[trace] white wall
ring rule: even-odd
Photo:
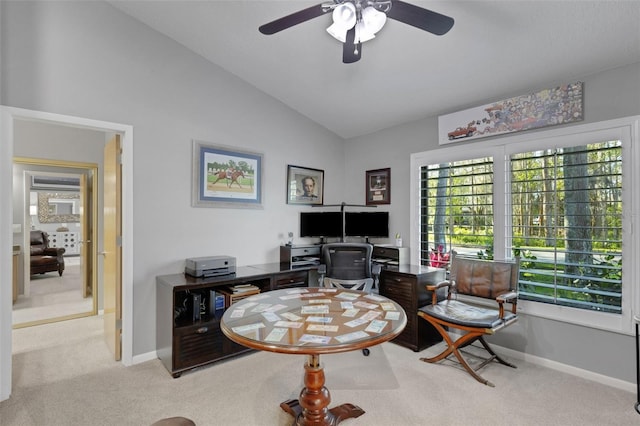
[[[23,108],[129,124],[134,127],[134,245],[134,356],[155,350],[155,275],[183,272],[186,257],[226,254],[236,257],[239,265],[280,261],[278,247],[287,231],[297,232],[299,211],[305,207],[286,205],[285,180],[287,163],[325,170],[325,204],[342,202],[343,165],[334,159],[343,157],[343,144],[341,139],[280,103],[108,5],[100,2],[2,2],[2,55],[1,82],[2,104]],[[264,209],[247,209],[191,208],[192,139],[264,153]]]
[[[524,315],[517,325],[491,339],[498,344],[525,353],[632,383],[636,382],[634,341],[632,337]],[[392,185],[392,203],[389,207],[392,230],[403,234],[408,243],[409,221],[409,170],[411,153],[423,152],[438,148],[437,116],[420,120],[347,141],[345,148],[345,157],[349,165],[344,172],[347,184],[345,198],[352,199],[358,197],[364,202],[363,185],[365,170],[379,168],[391,167]],[[566,81],[552,81],[545,87],[554,87],[564,83],[579,81],[584,81],[584,102],[585,120],[577,124],[590,123],[640,114],[640,62],[594,75],[584,76],[577,74]],[[488,99],[486,103],[545,88],[541,87],[523,87],[520,93],[497,93],[495,99]],[[461,105],[460,110],[476,105]],[[461,149],[474,142],[460,144]],[[365,151],[370,155],[363,156]]]

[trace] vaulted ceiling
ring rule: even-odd
[[[199,1],[109,1],[119,9],[178,42],[342,137],[346,139],[368,134],[384,128],[566,83],[571,83],[591,74],[640,61],[640,1],[519,1],[455,0],[443,1],[405,0],[411,3],[454,18],[455,24],[448,34],[437,36],[390,19],[374,39],[363,44],[362,59],[354,64],[342,64],[342,45],[325,31],[332,21],[330,13],[269,36],[257,32],[260,25],[316,4],[323,0]]]

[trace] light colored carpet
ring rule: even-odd
[[[280,402],[297,396],[302,386],[304,356],[257,352],[202,368],[173,379],[157,359],[127,368],[111,360],[102,339],[102,317],[85,318],[14,330],[13,394],[9,400],[0,403],[0,424],[7,426],[129,425],[144,426],[164,417],[183,416],[194,420],[198,426],[235,425],[251,426],[290,425],[292,419],[278,407]],[[332,364],[366,365],[367,359],[358,351],[346,354],[342,361],[322,356],[333,406],[346,402],[357,404],[367,412],[362,417],[345,421],[345,425],[397,426],[402,425],[564,425],[640,425],[640,416],[634,410],[635,394],[610,387],[518,360],[516,370],[496,364],[485,367],[483,374],[497,385],[493,388],[478,383],[465,372],[449,366],[423,363],[418,359],[431,353],[431,349],[416,353],[391,343],[386,343],[378,347],[391,371],[376,372],[387,377],[392,373],[399,386],[364,390],[355,382],[352,389],[339,389],[337,374],[350,374],[354,371],[338,372]],[[372,364],[383,366],[384,360],[371,358]]]
[[[34,275],[30,280],[30,296],[19,295],[13,306],[13,325],[19,325],[38,321],[49,320],[93,311],[93,303],[92,298],[84,298],[82,294],[82,284],[79,261],[79,257],[66,257],[65,262],[65,270],[62,277],[56,272]]]
[[[321,356],[321,361],[324,367],[326,386],[331,390],[346,389],[355,390],[392,389],[397,389],[399,385],[385,352],[381,345],[369,348],[370,354],[365,357],[361,351],[350,352],[326,355]]]

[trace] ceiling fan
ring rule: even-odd
[[[384,25],[388,17],[436,35],[446,34],[452,27],[454,23],[453,18],[398,0],[333,0],[333,3],[323,3],[307,8],[260,26],[259,30],[262,34],[270,35],[328,13],[332,11],[333,23],[326,31],[334,37],[343,43],[343,63],[355,63],[361,58],[363,42],[371,40]]]

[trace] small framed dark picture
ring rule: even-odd
[[[384,169],[370,170],[366,171],[366,205],[371,205],[390,204],[391,200],[390,195],[391,190],[390,173],[390,168],[386,168]]]
[[[323,205],[324,177],[324,170],[288,165],[286,187],[288,204]]]

